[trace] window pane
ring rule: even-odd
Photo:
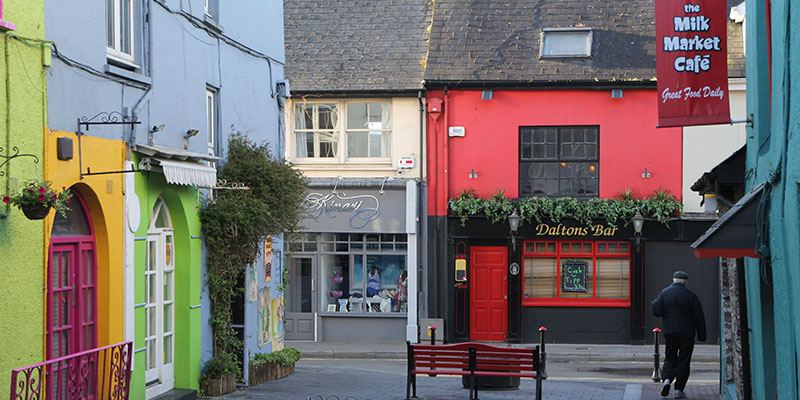
[[[347,139],[348,137],[348,157],[368,157],[367,147],[368,145],[367,141],[367,137],[368,133],[363,131],[359,132],[348,132]]]
[[[367,113],[367,103],[348,103],[347,106],[347,129],[367,129],[368,114]]]
[[[389,139],[390,135],[389,132],[369,132],[369,157],[389,157]]]
[[[296,132],[295,135],[296,153],[296,157],[300,158],[313,157],[315,156],[314,145],[314,134],[310,132]]]
[[[555,298],[556,294],[556,258],[534,258],[530,257],[524,260],[524,297],[549,298]]]
[[[168,364],[172,362],[172,351],[173,353],[172,344],[172,335],[167,335],[163,337],[164,342],[163,343],[163,363]]]
[[[597,269],[598,273],[597,280],[597,298],[606,298],[629,299],[630,277],[630,268],[628,259],[597,259]]]
[[[338,129],[338,108],[336,104],[318,104],[318,124],[314,129]]]
[[[336,132],[319,132],[317,134],[319,138],[319,157],[324,158],[334,158],[338,156],[338,138]]]
[[[299,130],[306,129],[313,129],[313,105],[309,104],[298,104],[295,108],[295,126],[294,128]]]
[[[106,25],[107,43],[107,47],[114,48],[115,41],[114,34],[114,12],[115,14],[114,6],[115,0],[106,0]]]
[[[132,27],[131,0],[120,0],[120,44],[121,46],[120,51],[128,55],[132,55],[131,46],[132,48],[131,27]]]

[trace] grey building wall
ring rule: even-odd
[[[97,113],[115,111],[127,116],[135,115],[142,124],[132,129],[122,126],[93,126],[84,133],[107,139],[127,141],[131,145],[148,143],[148,131],[155,125],[164,124],[166,129],[153,135],[153,144],[184,150],[184,135],[188,129],[199,129],[199,134],[188,140],[188,151],[199,153],[207,152],[206,87],[218,90],[216,154],[225,157],[228,137],[235,132],[241,132],[257,142],[269,141],[274,155],[283,155],[282,120],[275,83],[284,80],[283,4],[281,0],[220,0],[216,21],[210,22],[204,12],[204,0],[144,0],[135,2],[134,61],[136,68],[131,68],[109,61],[106,54],[105,2],[93,0],[48,1],[45,8],[46,39],[55,43],[53,65],[48,74],[49,127],[54,130],[76,132],[78,117],[93,117]],[[269,346],[257,348],[257,302],[246,302],[245,309],[247,332],[245,354],[270,351]],[[204,361],[211,357],[211,330],[207,323],[210,308],[205,290],[206,265],[203,261],[202,345]],[[271,293],[277,293],[278,278],[269,283]],[[282,240],[276,237],[274,249],[282,249]]]

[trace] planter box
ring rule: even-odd
[[[219,396],[234,392],[236,389],[236,382],[234,374],[223,374],[220,378],[207,380],[204,385],[203,390],[207,396]]]
[[[293,362],[291,365],[285,365],[275,362],[266,362],[268,363],[256,364],[250,364],[249,369],[249,385],[254,386],[267,381],[280,379],[289,375],[294,372],[295,367]]]

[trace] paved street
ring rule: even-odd
[[[405,398],[405,360],[327,359],[304,359],[297,363],[295,373],[283,379],[269,382],[223,397],[225,399],[237,399],[336,400],[395,400]],[[600,361],[579,362],[579,361],[548,363],[549,378],[543,385],[543,397],[547,399],[606,399],[623,400],[659,399],[660,386],[653,383],[649,378],[653,364],[644,362]],[[433,400],[468,399],[468,390],[462,388],[460,377],[439,376],[435,378],[419,377],[417,393],[420,399]],[[719,368],[718,363],[708,362],[693,363],[692,377],[686,390],[690,399],[720,399],[717,393]],[[484,400],[512,400],[533,398],[535,383],[531,380],[523,379],[519,390],[481,391],[480,398]]]

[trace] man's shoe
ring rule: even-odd
[[[687,399],[686,395],[685,394],[682,390],[677,390],[676,388],[675,393],[673,398],[676,399]]]
[[[664,397],[668,396],[670,391],[671,380],[669,379],[665,379],[663,382],[661,393],[661,396]]]

